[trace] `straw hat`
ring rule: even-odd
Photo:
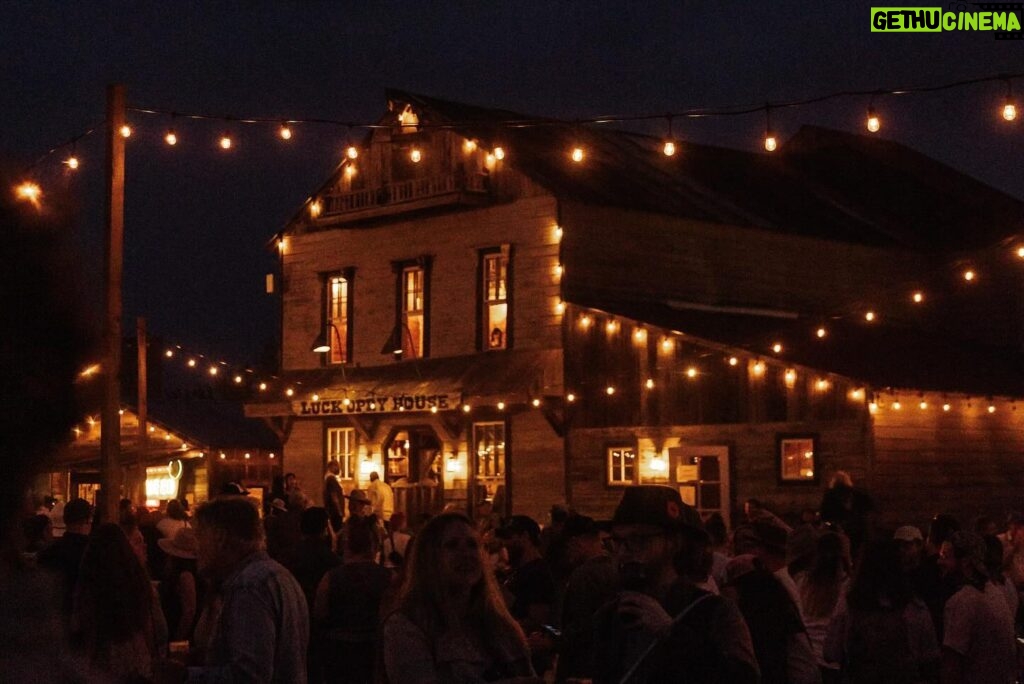
[[[159,546],[166,554],[176,557],[186,559],[196,559],[198,554],[198,541],[194,531],[189,526],[181,529],[175,534],[173,538],[162,538],[157,541]]]

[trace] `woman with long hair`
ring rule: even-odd
[[[813,559],[808,570],[797,574],[795,578],[800,594],[803,611],[804,622],[816,660],[822,671],[822,680],[827,684],[839,681],[839,670],[835,664],[828,664],[823,657],[824,644],[831,621],[841,605],[849,580],[850,564],[847,540],[839,533],[828,531],[820,535],[815,542]]]
[[[852,684],[905,684],[936,681],[939,650],[934,628],[927,607],[914,596],[902,566],[899,547],[894,540],[874,540],[865,543],[844,604],[831,622],[824,649],[826,661],[840,664],[843,671],[843,681]]]
[[[386,675],[391,684],[456,684],[464,682],[542,682],[534,675],[524,634],[506,608],[499,588],[485,561],[479,536],[468,518],[458,513],[445,513],[431,519],[414,539],[406,568],[406,576],[396,601],[396,610],[384,621],[383,652]]]
[[[161,655],[166,644],[166,628],[156,595],[146,572],[119,525],[106,522],[93,533],[83,556],[74,598],[71,622],[72,641],[96,671],[108,674],[113,682],[147,682],[152,675],[153,660]]]

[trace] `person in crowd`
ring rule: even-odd
[[[744,501],[744,515],[746,523],[751,524],[760,521],[766,521],[774,524],[783,529],[788,533],[792,528],[777,515],[767,508],[766,504],[759,499],[751,498]]]
[[[829,487],[825,491],[819,508],[821,523],[827,527],[838,528],[850,539],[851,555],[856,556],[870,529],[874,506],[873,500],[863,489],[855,487],[851,475],[845,471],[839,470],[834,473],[830,479]]]
[[[762,684],[820,684],[821,677],[806,630],[792,599],[781,583],[763,564],[760,558],[746,553],[731,559],[727,567],[727,581],[722,593],[737,603],[749,631],[760,671]]]
[[[53,528],[52,521],[48,514],[36,514],[24,520],[22,528],[24,539],[23,553],[26,554],[26,558],[34,561],[40,551],[50,545],[53,541]]]
[[[985,565],[989,580],[994,585],[1003,593],[1016,627],[1018,611],[1020,604],[1020,596],[1018,590],[1006,575],[1004,561],[1002,541],[995,535],[984,535],[983,539],[986,546]]]
[[[824,650],[825,661],[840,664],[845,682],[852,684],[917,684],[936,681],[939,653],[934,629],[926,605],[914,598],[907,576],[902,572],[898,545],[891,538],[866,541],[857,565],[844,603],[831,622]]]
[[[905,573],[911,576],[918,572],[922,562],[922,555],[924,548],[924,538],[917,526],[905,525],[896,529],[893,536],[900,549],[901,565]]]
[[[205,584],[199,581],[197,564],[198,542],[195,532],[190,528],[181,528],[172,539],[161,538],[158,542],[166,557],[159,590],[162,606],[172,641],[191,641],[197,620],[205,589]]]
[[[132,500],[128,498],[123,498],[119,501],[118,508],[118,523],[123,524],[130,519],[137,519],[138,515],[138,509]]]
[[[727,528],[724,519],[720,513],[716,512],[709,515],[704,522],[704,528],[711,540],[712,546],[712,562],[711,575],[718,587],[724,586],[727,580],[725,569],[730,558],[729,537]]]
[[[114,523],[106,523],[99,526],[92,536],[84,553],[74,594],[70,633],[73,646],[81,651],[95,672],[108,676],[114,681],[139,681],[153,676],[153,662],[165,652],[167,644],[167,627],[160,608],[159,600],[146,572],[120,526]]]
[[[562,682],[569,678],[589,678],[593,676],[592,660],[595,617],[600,607],[613,597],[618,587],[618,578],[615,564],[602,542],[600,528],[594,520],[587,516],[572,514],[564,523],[562,529],[567,561],[571,571],[562,593],[560,622],[561,636],[558,642],[556,681]]]
[[[405,578],[396,601],[396,608],[383,623],[383,660],[388,680],[397,684],[466,684],[484,681],[502,684],[543,682],[534,675],[524,633],[507,609],[494,576],[487,569],[479,536],[469,519],[458,513],[444,513],[430,519],[414,538],[407,563]]]
[[[300,525],[301,513],[298,509],[289,509],[284,499],[274,498],[271,503],[269,515],[265,516],[264,521],[268,554],[275,560],[287,566],[287,560],[293,553],[301,537]]]
[[[312,609],[315,605],[316,592],[317,588],[327,572],[341,564],[341,558],[332,551],[328,528],[328,518],[326,510],[322,507],[309,507],[302,511],[300,522],[301,538],[297,547],[286,565],[298,581],[306,598],[307,604],[311,609],[310,614],[312,619]],[[323,669],[322,640],[316,629],[316,622],[311,620],[309,655],[307,662],[307,671],[310,684],[318,684],[323,681]]]
[[[145,538],[134,515],[120,515],[118,524],[128,540],[133,552],[148,574],[153,575],[150,571],[148,548]]]
[[[744,542],[734,541],[736,553],[740,555],[749,553],[758,556],[765,567],[773,573],[790,595],[803,622],[803,609],[799,590],[788,569],[787,560],[788,531],[767,520],[759,520],[750,525],[750,535],[738,537]]]
[[[33,510],[25,495],[39,474],[50,471],[54,456],[69,442],[73,427],[86,412],[77,402],[76,378],[94,353],[84,315],[89,309],[81,295],[89,291],[80,278],[83,258],[73,246],[74,226],[65,213],[65,195],[54,184],[40,206],[13,201],[13,192],[0,193],[0,229],[5,237],[0,243],[0,255],[5,266],[0,271],[0,327],[4,332],[0,368],[0,462],[3,474],[0,478],[0,677],[6,684],[77,681],[85,678],[86,664],[69,651],[62,624],[60,576],[24,562],[20,525],[23,515]],[[13,178],[0,168],[0,187],[13,187]],[[51,518],[56,528],[62,505],[54,507]],[[65,557],[59,551],[51,568],[60,568]]]
[[[1014,619],[1003,592],[989,580],[985,560],[987,551],[984,539],[974,532],[957,531],[941,547],[940,556],[951,565],[950,572],[960,589],[946,602],[944,613],[944,635],[942,645],[941,680],[943,684],[1014,684],[1017,680],[1017,667]]]
[[[817,537],[812,564],[806,571],[797,574],[794,578],[800,593],[804,614],[804,622],[813,652],[825,684],[837,684],[841,681],[838,666],[824,660],[824,645],[832,618],[841,609],[848,587],[851,565],[847,540],[839,532],[827,531]]]
[[[787,539],[786,551],[787,569],[791,577],[795,578],[798,574],[806,572],[813,564],[816,551],[816,543],[821,531],[815,527],[805,523],[801,523],[792,529]]]
[[[324,681],[333,684],[361,684],[373,681],[377,654],[378,626],[381,606],[391,585],[392,573],[375,560],[379,550],[379,540],[376,519],[371,517],[351,517],[346,523],[344,558],[343,563],[329,571],[320,581],[314,602],[313,618],[321,637],[324,668]]]
[[[988,515],[979,515],[974,520],[973,528],[976,533],[982,537],[991,536],[996,536],[999,532],[999,528],[998,524],[994,518]]]
[[[345,495],[339,480],[340,466],[338,460],[332,459],[328,461],[323,486],[323,496],[324,506],[328,514],[329,528],[332,540],[332,546],[336,546],[336,541],[341,532],[345,508],[344,501]]]
[[[182,504],[178,499],[172,499],[167,502],[166,513],[164,517],[157,523],[157,529],[163,538],[172,539],[177,533],[181,529],[189,525],[188,517]]]
[[[309,616],[306,601],[298,583],[286,569],[266,554],[263,530],[255,502],[249,498],[234,496],[221,496],[199,507],[197,513],[198,571],[217,586],[222,607],[218,618],[214,621],[204,663],[188,668],[187,681],[307,682],[306,659],[309,638]],[[162,661],[161,681],[182,681],[181,665],[170,661]]]
[[[940,548],[960,527],[958,520],[952,515],[940,513],[934,516],[930,523],[924,549],[924,554],[918,571],[912,575],[912,584],[915,595],[924,601],[930,612],[937,637],[940,643],[943,637],[944,607],[947,600],[958,589],[953,584],[950,577],[940,568]]]
[[[638,684],[679,681],[680,673],[686,673],[688,683],[720,682],[739,684],[759,681],[759,671],[748,628],[733,602],[696,588],[689,578],[694,569],[676,563],[681,559],[689,559],[684,528],[700,528],[700,517],[693,508],[683,503],[677,489],[653,484],[626,488],[612,518],[612,534],[620,591],[596,616],[593,676],[595,684],[628,681]]]
[[[373,514],[385,524],[389,522],[394,512],[394,492],[390,485],[381,479],[378,472],[374,471],[369,474],[369,483],[366,490]]]
[[[300,513],[310,506],[309,498],[302,489],[298,478],[295,473],[290,472],[285,474],[283,492],[285,501],[288,509],[299,511]]]
[[[385,567],[397,572],[403,568],[406,555],[412,536],[406,528],[406,512],[398,511],[393,514],[387,528],[382,547],[382,556]]]
[[[72,608],[72,601],[82,559],[89,541],[89,535],[92,529],[92,505],[83,498],[76,498],[68,502],[64,507],[63,517],[65,529],[64,534],[49,547],[40,551],[36,558],[39,566],[54,571],[59,575],[63,588],[63,606],[65,614],[69,616]]]
[[[1024,590],[1024,513],[1014,511],[1007,515],[1007,529],[1004,535],[1004,555],[1009,578],[1019,590]]]
[[[527,635],[533,658],[534,670],[541,675],[551,666],[554,646],[551,636],[545,629],[545,625],[551,625],[556,597],[555,582],[550,567],[540,551],[540,525],[527,515],[513,515],[497,532],[508,554],[510,571],[503,584],[510,612],[520,624]]]
[[[348,517],[363,518],[370,517],[374,515],[371,501],[366,492],[360,489],[353,489],[346,497],[348,500]]]

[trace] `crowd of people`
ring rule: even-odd
[[[192,513],[185,501],[168,501],[161,511],[140,510],[123,500],[118,522],[98,523],[87,501],[72,499],[60,510],[60,536],[52,539],[51,501],[24,519],[21,557],[26,564],[51,573],[54,604],[60,607],[62,633],[80,681],[153,682],[312,682],[317,683],[624,682],[1013,684],[1021,673],[1017,642],[1024,571],[1024,515],[1011,513],[1004,529],[987,517],[966,525],[947,514],[935,515],[926,534],[909,524],[890,531],[878,526],[870,497],[840,473],[816,509],[787,522],[758,499],[745,502],[743,519],[730,532],[719,514],[704,519],[669,486],[644,485],[626,489],[610,521],[598,521],[556,504],[544,525],[523,514],[500,519],[483,503],[472,517],[453,511],[422,517],[412,530],[386,494],[352,490],[333,502],[344,509],[314,506],[290,473],[265,512],[235,483]],[[323,486],[329,505],[335,476],[329,469]]]

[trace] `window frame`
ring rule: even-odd
[[[423,306],[421,314],[423,318],[421,348],[418,355],[411,358],[430,358],[431,280],[433,257],[428,255],[422,255],[417,258],[392,262],[392,269],[396,276],[396,292],[395,327],[403,334],[407,327],[405,306],[406,300],[406,292],[405,285],[407,272],[414,269],[420,270],[422,274],[422,292]],[[402,360],[407,358],[403,353]],[[402,345],[404,350],[404,339]]]
[[[493,511],[504,517],[509,515],[511,510],[512,496],[511,460],[512,456],[511,425],[507,419],[496,419],[492,420],[480,420],[471,422],[469,426],[469,435],[467,467],[469,471],[467,475],[471,489],[474,505],[479,502],[475,500],[475,490],[479,481],[478,468],[479,456],[477,452],[477,433],[478,427],[496,425],[501,427],[503,439],[503,474],[504,496],[503,509]]]
[[[333,432],[345,433],[350,435],[349,450],[344,461],[340,457],[341,451],[338,459],[340,470],[338,478],[344,481],[355,481],[358,477],[358,461],[359,439],[358,431],[347,423],[327,422],[324,426],[324,469],[334,455],[331,450],[332,444],[331,436]]]
[[[604,453],[606,486],[611,487],[625,487],[638,485],[640,476],[640,456],[638,445],[634,442],[609,442],[604,445]],[[628,480],[613,477],[613,452],[618,450],[623,451],[629,449],[633,454],[633,468],[632,479]],[[620,469],[624,469],[625,465],[624,463]]]
[[[513,348],[514,339],[512,246],[507,244],[478,250],[476,298],[476,350],[481,351],[499,351]],[[504,266],[505,300],[488,300],[487,295],[488,280],[487,261],[494,258],[503,259]],[[491,326],[488,309],[491,304],[503,302],[506,307],[504,341],[501,347],[490,347],[489,340]]]
[[[815,433],[776,433],[776,445],[777,477],[779,486],[819,486],[821,469],[819,434]],[[784,462],[786,455],[785,449],[789,443],[797,443],[800,442],[810,442],[812,454],[811,467],[813,473],[812,477],[785,477],[784,472]]]
[[[322,273],[322,295],[321,316],[322,324],[321,328],[324,332],[328,341],[333,342],[335,335],[331,326],[334,320],[330,316],[332,309],[331,285],[334,278],[342,278],[346,284],[346,300],[344,304],[344,315],[346,324],[344,344],[345,352],[343,361],[333,361],[334,349],[325,353],[321,362],[322,366],[341,366],[353,364],[354,339],[353,328],[354,304],[354,285],[355,267],[349,267],[336,271]]]

